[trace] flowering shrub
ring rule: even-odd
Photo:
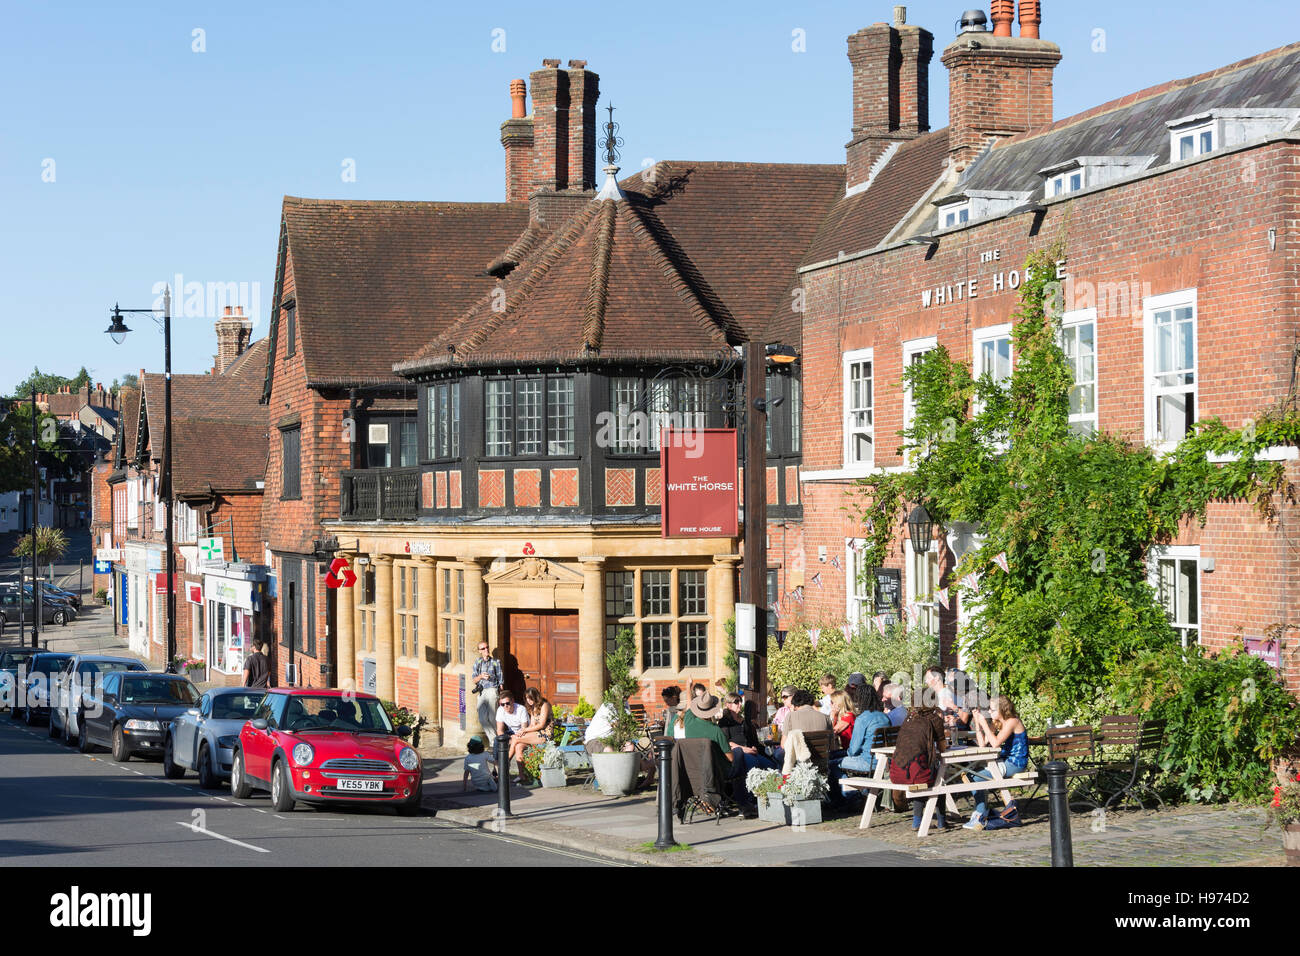
[[[782,800],[788,805],[792,805],[796,802],[823,799],[829,792],[827,777],[809,763],[801,762],[795,765],[790,774],[786,776],[781,786]]]
[[[756,767],[750,770],[746,776],[745,783],[747,790],[756,796],[764,796],[779,793],[782,782],[782,776],[780,772],[774,769],[764,769]]]
[[[1281,786],[1275,786],[1273,790],[1274,796],[1269,808],[1269,819],[1280,826],[1285,827],[1291,825],[1300,824],[1300,773]]]

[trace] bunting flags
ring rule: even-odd
[[[819,588],[823,587],[822,581],[822,577],[820,572],[813,574],[811,581]]]
[[[814,649],[817,647],[820,635],[819,629],[815,628],[809,628],[808,635],[811,643]]]
[[[1004,573],[1009,573],[1009,568],[1006,551],[1005,551],[994,557],[994,563],[1003,570]]]
[[[841,566],[837,556],[832,556],[830,560],[830,564],[837,570],[841,570]]]
[[[879,632],[883,634],[887,628],[888,618],[886,614],[879,614],[874,617],[873,620]]]
[[[949,610],[950,604],[948,592],[948,588],[944,587],[935,592],[935,596],[937,601],[945,610]]]
[[[979,576],[975,572],[971,572],[961,578],[959,582],[961,586],[973,591],[978,589]]]

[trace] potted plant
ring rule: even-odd
[[[781,791],[786,823],[816,824],[822,822],[821,801],[829,792],[828,778],[809,763],[799,762],[782,782]]]
[[[1286,780],[1282,785],[1274,787],[1274,797],[1269,809],[1269,820],[1279,825],[1282,831],[1287,863],[1290,866],[1300,866],[1300,774],[1296,774],[1294,778]]]
[[[184,667],[189,677],[193,680],[197,678],[198,673],[206,670],[206,661],[200,658],[189,659],[184,662]]]
[[[554,743],[548,743],[541,751],[539,777],[544,788],[564,788],[567,784],[564,754]]]
[[[782,774],[776,769],[764,769],[755,767],[748,772],[745,782],[746,787],[756,798],[760,820],[781,824],[785,823],[785,812],[781,795]]]
[[[107,606],[108,602],[108,592],[106,588],[101,588],[95,591],[95,599],[99,604]]]
[[[600,741],[608,748],[606,752],[593,754],[591,758],[593,770],[602,793],[619,796],[633,792],[639,775],[641,756],[632,746],[640,735],[635,718],[627,709],[627,700],[640,690],[640,682],[630,673],[636,657],[635,635],[631,629],[624,628],[618,632],[614,650],[606,655],[606,669],[609,676],[609,686],[605,693],[603,706],[613,711],[610,730]]]
[[[419,748],[420,732],[421,728],[427,723],[427,718],[415,712],[404,706],[398,706],[395,702],[384,700],[381,703],[395,728],[408,727],[411,731],[411,747]]]

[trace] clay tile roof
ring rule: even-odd
[[[491,275],[498,276],[506,274],[525,260],[551,236],[552,230],[547,224],[540,222],[531,222],[525,230],[501,256],[489,263],[485,271]]]
[[[52,393],[47,396],[48,414],[62,418],[76,417],[82,408],[87,404],[84,391],[73,391],[66,393],[62,392]]]
[[[623,181],[624,202],[594,201],[551,236],[526,235],[492,265],[501,266],[526,249],[518,266],[502,282],[505,310],[494,312],[491,293],[412,358],[394,367],[404,375],[452,364],[452,345],[456,364],[481,365],[528,362],[624,362],[714,360],[731,345],[768,335],[773,315],[790,309],[798,264],[821,219],[843,191],[844,166],[667,161]]]
[[[120,391],[123,427],[122,431],[124,456],[128,460],[133,459],[136,453],[137,443],[137,432],[140,415],[141,395],[138,388],[123,386]]]
[[[657,360],[715,360],[742,334],[723,304],[673,245],[651,210],[636,200],[619,202],[594,200],[562,227],[552,240],[504,281],[501,293],[490,293],[409,361],[396,366],[403,372],[417,372],[451,364],[476,366],[523,362],[636,362]]]
[[[172,387],[174,452],[173,457],[173,482],[177,495],[204,494],[210,485],[215,490],[254,490],[258,481],[264,480],[267,454],[267,406],[260,404],[268,340],[264,339],[250,347],[221,375],[173,375]],[[160,460],[163,451],[164,379],[160,374],[146,374],[142,380],[147,429],[159,438],[151,443],[151,455]]]
[[[944,129],[903,143],[880,170],[868,189],[843,198],[830,211],[804,256],[803,265],[835,259],[841,252],[851,254],[876,247],[935,184],[947,166],[948,152],[948,130]]]
[[[398,381],[392,370],[393,363],[409,355],[414,346],[429,341],[496,283],[484,273],[486,264],[521,236],[528,223],[528,204],[309,200],[286,196],[283,208],[289,254],[292,261],[298,331],[308,382],[313,385],[378,384]]]

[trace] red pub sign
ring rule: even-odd
[[[661,436],[661,533],[663,537],[735,537],[738,533],[737,433],[735,429],[691,429],[665,428]]]

